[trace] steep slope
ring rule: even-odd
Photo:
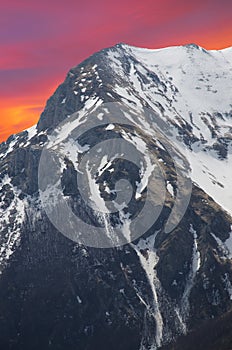
[[[232,52],[231,48],[219,51],[207,51],[193,44],[183,47],[176,47],[158,50],[147,50],[124,46],[121,49],[126,51],[127,63],[127,69],[122,65],[117,65],[117,58],[121,57],[118,52],[114,54],[109,54],[114,70],[118,73],[118,77],[127,75],[129,82],[128,92],[134,89],[141,98],[168,123],[174,134],[178,133],[180,137],[188,147],[190,151],[186,155],[192,167],[192,179],[220,204],[231,213],[232,193],[230,182],[231,158],[231,121],[232,101],[230,91],[232,91]],[[124,89],[120,94],[125,97]],[[115,90],[120,92],[116,84]],[[220,162],[221,158],[227,161]],[[183,149],[182,142],[180,146]]]
[[[207,51],[195,45],[157,50],[144,50],[120,44],[94,55],[70,71],[65,80],[48,101],[37,126],[10,138],[0,146],[0,221],[1,225],[0,248],[1,275],[0,282],[0,344],[3,349],[97,349],[148,350],[172,343],[178,336],[193,330],[203,322],[219,317],[230,310],[232,297],[231,242],[231,205],[232,189],[229,182],[231,167],[232,100],[230,95],[232,78],[231,49],[220,51]],[[132,196],[125,206],[126,198],[122,196],[120,203],[116,201],[116,193],[120,198],[119,180],[129,180]],[[67,205],[73,210],[56,215],[60,204]],[[73,213],[89,226],[74,226]],[[186,177],[188,170],[192,170],[192,192]],[[114,210],[107,214],[108,202],[114,203]],[[100,231],[104,238],[91,239]],[[145,209],[143,220],[136,220]],[[123,193],[130,193],[128,187],[123,187]],[[89,153],[92,165],[85,159]],[[58,162],[53,161],[58,153]]]
[[[232,340],[231,325],[231,312],[229,312],[220,317],[216,319],[205,322],[198,328],[193,332],[192,331],[189,335],[180,337],[176,343],[162,348],[164,350],[175,350],[179,349],[186,350],[204,349],[217,350],[227,350],[231,349]]]

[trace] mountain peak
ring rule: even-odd
[[[194,43],[190,43],[183,46],[187,48],[198,49],[198,50],[201,49],[203,48],[198,45]]]
[[[37,126],[11,138],[0,146],[0,305],[1,312],[0,323],[0,345],[11,344],[14,350],[29,348],[37,350],[48,346],[52,349],[64,348],[89,350],[100,349],[122,350],[157,349],[176,338],[202,325],[203,321],[214,319],[231,309],[232,291],[232,235],[231,231],[232,219],[224,210],[232,211],[231,173],[232,157],[232,110],[230,94],[232,73],[230,51],[205,53],[195,44],[153,50],[138,48],[120,43],[111,48],[100,51],[69,71],[64,83],[59,86],[48,102]],[[98,230],[107,240],[111,249],[99,249]],[[118,243],[121,236],[133,243],[118,248],[111,243]],[[177,226],[170,231],[164,230],[170,218],[175,221],[178,217]],[[191,168],[188,183],[180,174]],[[134,239],[134,232],[142,233]],[[192,184],[190,191],[187,183]]]

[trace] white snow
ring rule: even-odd
[[[194,241],[193,251],[192,264],[192,268],[194,277],[200,268],[201,264],[201,258],[199,250],[198,251],[197,235],[196,231],[193,228],[191,224],[190,231],[193,235]]]
[[[99,113],[97,116],[97,117],[99,120],[103,120],[104,114],[105,113]]]
[[[77,295],[77,300],[79,304],[82,304],[82,302],[81,298]]]
[[[232,121],[231,115],[232,107],[232,101],[230,91],[232,91],[232,48],[217,51],[215,50],[208,51],[192,45],[172,47],[156,50],[144,49],[123,45],[123,49],[130,62],[130,70],[127,85],[123,87],[119,84],[115,84],[114,91],[119,94],[126,105],[131,106],[130,101],[139,109],[142,105],[142,100],[146,102],[164,121],[168,123],[173,134],[171,141],[188,157],[192,170],[192,179],[220,205],[232,215],[232,189],[231,182],[232,160],[232,146],[230,146],[227,159],[221,161],[216,152],[204,150],[208,146],[212,146],[216,140],[212,133],[213,129],[219,137],[231,137]],[[122,51],[109,52],[108,57],[115,75],[125,80],[126,73],[121,62]],[[192,145],[192,151],[181,141],[178,132],[178,128],[186,129],[186,122],[191,126],[193,135],[201,140],[205,139],[205,143],[197,142]],[[139,126],[155,136],[156,122],[152,127],[148,122]],[[155,74],[158,79],[150,78],[151,72]],[[141,78],[141,74],[146,78],[146,82]],[[138,127],[141,123],[137,119]],[[175,139],[178,135],[179,140]],[[159,143],[159,147],[163,145]]]
[[[37,131],[37,125],[35,125],[31,127],[26,130],[28,134],[28,140],[27,138],[28,142],[30,140],[36,135]]]
[[[157,277],[155,268],[158,262],[158,257],[155,251],[154,246],[156,235],[156,233],[145,240],[141,238],[137,245],[131,244],[138,256],[141,264],[145,272],[152,291],[153,297],[153,302],[152,306],[148,305],[144,302],[147,307],[149,312],[152,313],[154,318],[156,322],[156,344],[159,348],[162,343],[164,325],[159,303],[158,296],[157,292],[160,287],[160,283]]]
[[[193,236],[193,242],[192,259],[188,277],[185,288],[182,298],[181,303],[181,312],[183,320],[187,320],[189,313],[189,297],[193,286],[195,281],[195,278],[201,266],[201,259],[200,252],[198,248],[197,238],[197,234],[192,225],[190,227],[190,232]]]
[[[165,150],[165,149],[159,140],[156,140],[156,142],[157,146],[163,150]]]
[[[148,185],[149,179],[154,171],[155,165],[153,164],[152,163],[148,154],[145,154],[144,157],[146,168],[141,167],[140,172],[140,176],[141,180],[139,183],[137,182],[136,181],[137,189],[135,197],[137,199],[139,199],[140,198],[142,193]]]
[[[220,160],[216,158],[213,154],[206,152],[201,151],[197,152],[186,150],[187,158],[190,163],[192,171],[191,176],[193,181],[197,184],[208,194],[220,205],[229,213],[232,214],[232,191],[231,182],[232,160],[232,155],[230,154],[227,160]]]
[[[90,165],[89,167],[89,162],[87,162],[86,175],[87,173],[88,180],[88,184],[90,192],[90,199],[92,203],[92,206],[95,211],[108,212],[108,210],[106,207],[104,199],[101,197],[100,193],[99,186],[96,182],[97,179],[92,175]]]
[[[110,124],[104,129],[107,130],[113,130],[115,127],[115,125],[111,124]]]
[[[140,198],[143,191],[144,191],[148,184],[150,177],[151,177],[156,165],[151,161],[147,147],[146,143],[144,142],[142,138],[137,135],[127,135],[127,133],[123,130],[122,132],[123,138],[134,145],[138,151],[142,153],[144,158],[144,164],[141,164],[140,171],[140,182],[136,182],[137,190],[135,196],[136,200]]]
[[[232,259],[232,232],[230,232],[230,236],[224,243],[221,239],[211,232],[211,234],[217,243],[217,244],[220,248],[225,257]],[[232,231],[232,226],[231,229]]]
[[[230,258],[232,258],[232,226],[231,228],[230,237],[225,241],[225,245],[227,249],[229,252]]]
[[[0,252],[0,273],[2,273],[2,270],[11,256],[14,252],[16,247],[20,244],[21,234],[21,226],[25,218],[25,214],[26,200],[20,200],[19,197],[20,191],[15,187],[11,186],[11,179],[7,176],[5,176],[0,185],[0,188],[7,184],[10,185],[11,189],[14,194],[14,198],[11,203],[7,210],[0,209],[0,235],[4,228],[4,240],[1,245]],[[11,218],[11,210],[16,212],[13,223],[13,227],[9,226]]]
[[[171,195],[173,198],[175,196],[174,191],[174,189],[171,183],[169,181],[167,184],[167,189],[168,191]]]
[[[174,85],[181,88],[181,99],[180,103],[176,102],[174,106],[179,107],[179,112],[185,112],[183,108],[187,108],[184,103],[191,106],[190,112],[200,112],[214,110],[218,110],[222,98],[225,105],[221,107],[228,111],[227,106],[230,106],[231,100],[230,94],[225,94],[224,92],[227,86],[229,92],[232,85],[231,78],[232,74],[231,69],[231,63],[224,58],[226,51],[222,55],[220,51],[214,51],[204,52],[206,51],[185,47],[180,46],[176,47],[170,47],[163,49],[156,50],[140,49],[132,47],[127,49],[131,54],[148,68],[157,73],[167,82],[170,76]],[[213,85],[213,89],[218,91],[217,95],[211,91],[208,91],[208,85]],[[201,90],[195,89],[200,83]],[[203,81],[199,80],[203,77]],[[217,76],[221,77],[218,80]],[[208,83],[207,79],[211,80]],[[205,96],[203,97],[203,92]]]
[[[130,215],[129,213],[125,213],[123,209],[124,209],[125,206],[126,208],[126,204],[124,203],[120,206],[121,205],[117,206],[117,203],[114,203],[115,207],[116,208],[118,209],[119,217],[121,223],[121,227],[120,228],[122,233],[128,242],[132,241],[131,240],[131,235],[130,226],[131,224]]]
[[[104,155],[101,160],[100,164],[97,170],[98,176],[98,177],[102,175],[102,173],[112,166],[113,161],[120,155],[116,154],[110,159],[109,160],[107,155]]]
[[[19,136],[15,136],[15,134],[13,139],[8,146],[8,149],[5,151],[7,152],[5,152],[0,155],[0,159],[2,160],[9,154],[13,151],[15,146],[16,146],[17,142],[18,142]]]
[[[57,146],[62,142],[68,139],[68,138],[74,129],[85,122],[88,117],[88,113],[96,109],[101,102],[96,96],[95,98],[91,97],[85,103],[85,105],[83,109],[75,115],[76,114],[72,115],[69,119],[67,119],[66,123],[56,129],[55,130],[53,135],[49,137],[49,142],[47,146],[47,148],[51,148]]]
[[[26,144],[23,146],[25,147],[29,145],[30,144],[30,140],[37,134],[37,125],[35,125],[25,130],[26,132],[27,130],[28,135]]]

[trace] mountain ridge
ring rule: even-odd
[[[152,350],[173,342],[180,335],[193,331],[204,321],[219,317],[231,309],[231,257],[232,253],[231,236],[232,217],[226,212],[227,202],[222,201],[219,206],[211,194],[218,188],[217,200],[230,195],[227,182],[219,177],[217,168],[224,169],[224,176],[229,175],[231,150],[231,141],[228,135],[231,127],[231,100],[227,95],[216,111],[209,109],[207,98],[216,105],[215,95],[223,95],[223,89],[230,88],[230,76],[232,68],[228,63],[228,74],[223,74],[223,64],[218,68],[221,75],[215,80],[218,90],[211,88],[207,69],[212,70],[211,59],[215,70],[211,75],[218,75],[216,68],[222,57],[207,56],[202,68],[195,67],[196,79],[200,78],[201,89],[195,89],[193,66],[206,53],[193,46],[179,48],[184,54],[184,74],[180,68],[181,57],[173,53],[167,58],[148,58],[146,50],[119,45],[97,53],[69,71],[64,83],[60,85],[48,102],[37,126],[10,138],[0,146],[1,250],[0,301],[1,316],[0,323],[5,332],[0,338],[5,349],[38,348],[58,349],[69,345],[70,349],[114,349]],[[65,147],[65,136],[93,116],[93,124],[102,121],[100,113],[112,103],[121,102],[126,109],[124,117],[128,124],[132,118],[133,125],[112,125],[105,116],[107,122],[98,126],[96,135],[93,130],[78,139],[77,145],[69,142],[65,162],[62,166],[62,196],[71,204],[73,212],[96,221],[93,213],[80,203],[80,195],[75,180],[79,165],[77,157],[81,156],[99,140],[103,141],[106,133],[114,145],[115,139],[130,141],[133,145],[144,149],[153,158],[157,158],[165,176],[166,199],[160,217],[144,235],[130,244],[118,248],[96,249],[68,240],[52,225],[41,205],[38,184],[38,168],[43,148],[55,141]],[[177,227],[170,232],[165,232],[164,225],[174,206],[178,191],[177,170],[173,165],[175,159],[166,148],[170,142],[190,160],[190,165],[205,178],[193,176],[193,189],[189,206],[184,217]],[[94,189],[101,191],[103,199],[114,189],[115,179],[122,177],[131,180],[139,199],[143,201],[146,191],[138,192],[145,178],[146,171],[138,173],[123,160],[107,164],[104,160],[94,180]],[[183,103],[187,79],[181,79],[190,74],[195,97],[201,96],[197,108],[192,98]],[[168,127],[168,141],[163,140],[159,125]],[[127,223],[128,216],[112,218],[123,224]],[[153,119],[141,112],[145,107],[152,111]],[[135,200],[131,209],[137,209]],[[202,77],[203,67],[207,73]],[[102,334],[108,334],[107,341]],[[211,163],[217,164],[212,170]]]

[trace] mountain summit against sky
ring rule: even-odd
[[[181,343],[181,350],[189,349],[192,334],[198,337],[200,329],[215,329],[220,321],[231,320],[232,280],[232,232],[232,190],[230,178],[232,166],[231,152],[232,108],[232,48],[219,51],[208,51],[194,44],[157,50],[148,50],[119,44],[95,54],[70,71],[65,80],[48,101],[37,125],[10,138],[0,145],[0,245],[0,347],[13,350],[29,349],[118,350],[153,350],[164,347],[171,349]],[[125,227],[130,236],[130,224],[146,201],[151,170],[149,159],[156,160],[164,177],[165,199],[158,218],[144,234],[126,245],[104,249],[99,249],[75,242],[65,237],[52,225],[42,204],[38,184],[39,166],[42,152],[45,147],[52,150],[58,147],[63,155],[61,162],[61,191],[56,182],[52,188],[45,188],[47,203],[54,204],[54,195],[59,194],[77,216],[81,217],[87,223],[101,227],[110,233],[111,225]],[[95,146],[106,140],[112,140],[112,148],[117,141],[127,142],[144,155],[145,161],[140,171],[128,161],[118,156],[110,159],[99,148],[95,158],[101,162],[94,176],[92,167],[87,162],[85,184],[96,210],[90,210],[83,200],[77,181],[80,171],[80,160]],[[179,197],[178,172],[185,172],[188,159],[193,188],[184,217],[171,232],[164,229]],[[117,213],[111,216],[99,212],[103,203],[114,199],[116,182],[120,179],[131,181],[133,197],[128,210],[119,205]],[[218,349],[226,350],[231,343],[230,332],[219,339],[207,338],[204,349],[213,349],[217,340]],[[74,139],[74,130],[82,127],[89,119],[96,127]],[[109,116],[109,106],[115,103],[124,106],[117,120]],[[161,196],[161,189],[154,183],[151,190],[154,207]],[[174,165],[176,156],[180,163]],[[163,127],[166,137],[160,132]],[[169,149],[173,144],[173,154]]]

